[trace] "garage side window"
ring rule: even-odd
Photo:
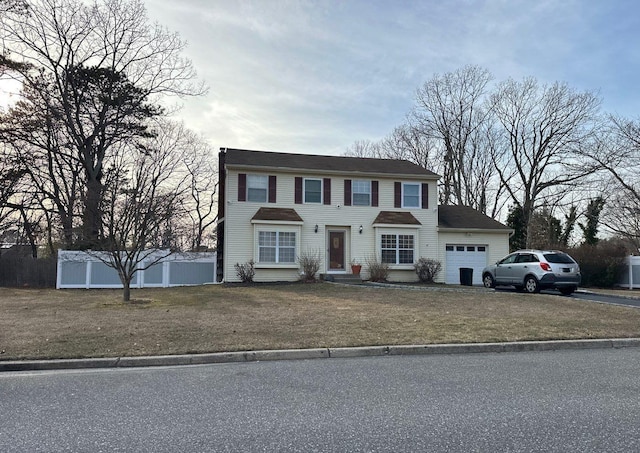
[[[381,255],[383,263],[392,264],[414,264],[414,235],[404,234],[381,234]]]

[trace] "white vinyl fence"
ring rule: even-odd
[[[640,256],[629,256],[626,261],[627,267],[626,271],[623,274],[619,286],[625,287],[631,289],[640,288]]]
[[[216,252],[189,252],[172,254],[145,269],[147,263],[151,263],[159,256],[167,255],[167,251],[159,251],[152,254],[139,265],[140,270],[135,273],[130,288],[184,286],[216,283]],[[108,260],[108,254],[99,252],[67,251],[59,250],[58,255],[56,289],[73,288],[123,288],[116,270],[106,265],[99,257]]]

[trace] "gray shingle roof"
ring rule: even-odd
[[[468,206],[462,206],[442,205],[438,207],[438,226],[441,228],[464,229],[504,230],[508,231],[510,228],[486,215]]]
[[[275,221],[294,221],[299,222],[303,221],[303,220],[294,209],[286,208],[269,208],[261,207],[257,211],[252,218],[252,220]]]
[[[382,159],[333,156],[285,153],[221,148],[226,154],[225,161],[226,165],[243,166],[250,166],[297,170],[319,170],[328,172],[382,174],[417,176],[433,179],[438,178],[438,175],[406,160]]]
[[[385,224],[414,225],[422,225],[410,212],[402,211],[381,211],[373,222],[373,224]]]

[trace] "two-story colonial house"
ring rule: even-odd
[[[439,260],[444,268],[436,280],[447,283],[459,283],[459,267],[474,268],[474,283],[480,284],[482,267],[508,254],[509,228],[471,208],[459,206],[437,206],[438,175],[410,162],[401,160],[327,156],[256,151],[222,148],[219,155],[218,269],[221,281],[231,282],[240,280],[233,265],[253,261],[256,270],[255,281],[294,281],[300,278],[299,256],[306,253],[321,256],[321,274],[351,274],[351,262],[363,263],[363,277],[367,278],[366,261],[388,262],[391,281],[416,281],[414,263],[421,257]]]

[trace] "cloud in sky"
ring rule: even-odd
[[[634,0],[540,0],[457,0],[453,1],[329,0],[311,1],[146,0],[150,18],[177,32],[190,43],[186,53],[210,88],[208,96],[187,100],[179,115],[189,127],[205,135],[214,146],[339,155],[356,140],[382,138],[402,122],[411,107],[416,89],[435,74],[453,71],[470,63],[490,70],[497,80],[533,76],[545,84],[563,80],[575,89],[599,91],[606,111],[637,118],[638,99],[636,83],[640,62],[640,8]]]

